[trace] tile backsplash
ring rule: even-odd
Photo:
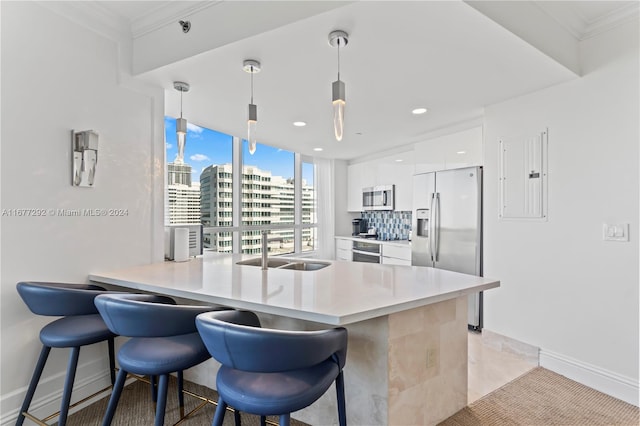
[[[367,228],[375,227],[379,240],[407,240],[411,229],[412,215],[412,211],[372,211],[370,212],[362,212],[361,216],[367,223]]]

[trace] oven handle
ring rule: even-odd
[[[367,255],[373,257],[381,257],[381,254],[379,253],[372,252],[359,250],[355,249],[352,249],[352,252],[358,254]]]

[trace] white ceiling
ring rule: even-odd
[[[244,36],[211,50],[146,72],[135,77],[167,89],[166,114],[179,116],[179,94],[173,88],[173,80],[187,81],[193,88],[184,96],[183,113],[190,122],[242,137],[245,133],[250,76],[242,70],[243,59],[258,59],[262,64],[262,72],[254,76],[254,96],[258,109],[258,141],[315,156],[314,147],[323,147],[322,157],[349,159],[402,146],[422,140],[441,129],[476,121],[481,117],[484,106],[537,90],[576,77],[574,73],[463,2],[410,1],[406,2],[380,2],[366,1],[349,4],[248,37]],[[143,33],[141,23],[150,28],[150,15],[165,26],[175,26],[165,44],[168,50],[186,39],[177,22],[176,11],[181,7],[194,11],[203,2],[149,1],[143,2],[97,2],[104,8],[128,21],[134,35]],[[558,4],[540,7],[569,30],[577,32],[592,30],[598,19],[636,2],[543,2]],[[347,96],[345,136],[340,143],[333,138],[331,110],[331,82],[336,79],[337,53],[327,42],[328,33],[340,28],[350,34],[348,47],[341,49],[341,78],[346,84]],[[419,106],[429,107],[429,113],[419,116],[411,115],[410,110]],[[292,122],[299,120],[309,123],[305,128],[293,127]],[[252,2],[238,2],[236,6],[251,7]]]

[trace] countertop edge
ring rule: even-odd
[[[366,311],[338,316],[291,309],[284,307],[267,305],[223,297],[151,285],[113,278],[98,274],[89,274],[89,280],[100,283],[108,284],[129,289],[166,294],[172,296],[241,309],[253,310],[257,312],[288,317],[308,321],[318,322],[330,325],[340,326],[363,321],[447,300],[486,290],[499,287],[501,283],[497,280],[487,283],[477,285],[472,288],[445,293],[414,300],[398,303],[394,305],[370,309]]]

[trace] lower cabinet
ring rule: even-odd
[[[411,266],[411,246],[400,246],[388,244],[382,244],[382,257],[381,263],[387,265],[394,265]]]
[[[336,238],[336,255],[335,253],[336,260],[352,261],[352,249],[353,245],[351,240],[345,239]]]
[[[407,266],[411,266],[411,260],[409,259],[402,259],[391,257],[383,256],[382,259],[382,264],[387,265],[396,265]]]
[[[384,242],[379,242],[381,249],[380,264],[393,265],[411,266],[411,249],[410,245],[400,245],[396,243]],[[335,259],[345,261],[353,261],[353,240],[349,238],[345,238],[335,237],[336,244]]]

